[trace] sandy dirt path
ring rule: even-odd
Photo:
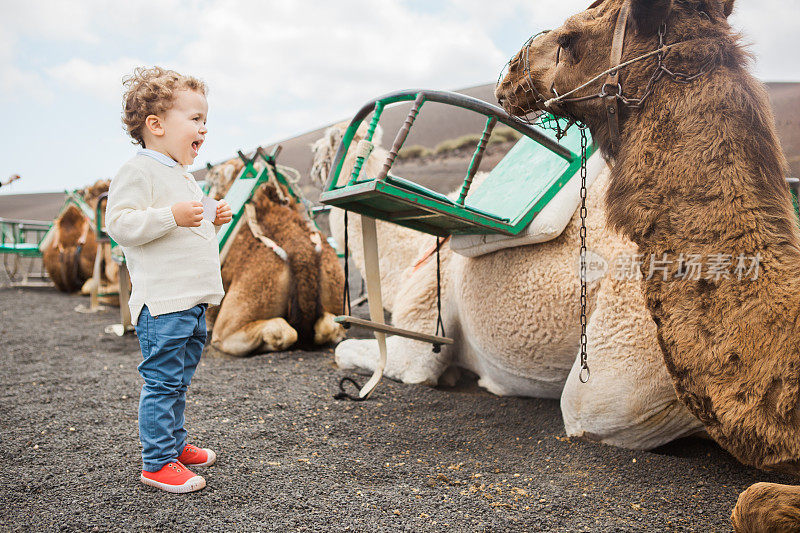
[[[131,531],[135,530],[264,531],[638,531],[651,530],[728,531],[728,517],[738,493],[755,480],[792,481],[743,467],[713,443],[690,438],[652,452],[634,452],[565,437],[557,401],[493,397],[465,381],[452,390],[383,382],[370,402],[354,403],[331,399],[341,372],[333,365],[331,351],[274,353],[236,360],[205,355],[188,394],[187,425],[193,443],[214,447],[220,457],[215,467],[196,469],[207,478],[208,488],[190,495],[170,495],[140,484],[137,409],[141,381],[136,370],[140,357],[136,337],[116,338],[103,333],[103,326],[117,320],[116,311],[83,316],[72,309],[86,299],[46,290],[0,288],[0,531]]]

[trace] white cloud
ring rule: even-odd
[[[393,0],[377,4],[365,1],[350,1],[314,4],[314,10],[303,2],[281,3],[279,9],[272,5],[249,1],[227,1],[202,13],[200,21],[204,33],[182,47],[182,55],[186,63],[214,82],[211,88],[234,97],[243,96],[252,97],[254,90],[261,94],[288,94],[303,98],[318,98],[321,85],[326,98],[339,98],[365,86],[382,85],[387,82],[403,85],[412,85],[425,82],[454,87],[473,81],[480,84],[503,57],[477,20],[453,22],[413,12]],[[243,17],[256,22],[250,31],[240,31],[247,22]]]
[[[107,118],[107,125],[86,124],[80,131],[101,132],[111,147],[119,136],[119,153],[96,155],[113,168],[129,147],[121,135],[117,114],[123,89],[120,80],[138,64],[157,64],[203,78],[210,85],[210,149],[224,157],[237,147],[245,149],[347,118],[366,101],[385,92],[407,88],[455,89],[494,81],[502,65],[530,34],[545,28],[559,27],[567,17],[587,7],[591,0],[345,0],[333,2],[318,0],[139,0],[125,3],[94,0],[66,2],[2,0],[0,24],[0,105],[22,117],[24,108],[52,102],[51,108],[68,109],[87,95],[94,97],[85,113]],[[743,31],[757,57],[754,73],[767,80],[800,80],[800,62],[795,57],[800,41],[796,28],[800,13],[800,0],[738,0],[731,24]],[[39,134],[30,120],[10,125],[33,146]],[[17,151],[0,155],[0,177],[7,165],[36,159]],[[76,129],[68,141],[76,146],[94,146],[93,138],[80,138]],[[83,185],[85,169],[64,168],[61,175],[75,174],[75,185]],[[26,170],[9,167],[9,173]]]
[[[107,63],[95,64],[81,58],[72,58],[65,63],[46,69],[46,73],[57,82],[63,86],[90,94],[108,102],[115,102],[120,100],[122,89],[122,79],[124,75],[131,72],[135,66],[142,64],[139,60],[128,58],[121,58]]]
[[[261,126],[263,133],[258,140],[303,131],[345,116],[369,98],[399,88],[420,87],[451,89],[484,83],[494,78],[507,56],[494,43],[480,17],[469,15],[450,18],[415,12],[398,0],[387,0],[379,4],[365,0],[346,0],[339,2],[262,2],[250,0],[222,0],[200,8],[191,21],[203,30],[185,42],[177,55],[174,68],[200,76],[210,84],[211,116],[240,116],[242,122]]]
[[[3,2],[0,24],[0,31],[14,35],[41,38],[54,41],[76,41],[88,43],[98,43],[98,36],[94,31],[97,11],[104,3],[98,1],[92,2],[55,2],[44,0],[28,0],[24,2],[17,2],[9,1]]]
[[[751,43],[750,50],[756,57],[754,73],[766,81],[800,81],[800,61],[797,57],[797,52],[800,48],[800,33],[797,28],[800,17],[800,0],[761,0],[756,3],[743,0],[737,0],[734,6],[734,11],[729,20],[733,28],[742,32],[746,43]]]
[[[12,64],[0,62],[0,103],[21,103],[50,104],[54,99],[54,94],[46,86],[45,82],[37,72],[25,71]]]
[[[508,23],[509,19],[523,19],[530,22],[532,28],[554,28],[560,26],[568,17],[585,9],[590,5],[591,0],[560,0],[556,2],[529,0],[496,0],[489,6],[485,0],[447,0],[453,11],[466,13],[469,19],[476,20],[487,26],[501,26]]]

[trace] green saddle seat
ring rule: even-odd
[[[439,236],[481,234],[518,235],[547,204],[580,168],[581,131],[574,127],[557,141],[555,132],[522,124],[499,108],[455,93],[423,91],[395,93],[376,100],[364,106],[350,124],[334,161],[328,184],[319,201],[323,203]],[[345,185],[338,185],[343,160],[358,126],[374,108],[373,125],[385,105],[413,99],[420,101],[436,101],[476,111],[518,130],[523,136],[480,184],[473,185],[468,194],[470,177],[465,182],[463,203],[387,171],[384,179],[358,179],[358,173]],[[479,147],[467,174],[474,174],[473,164],[481,159],[483,148]],[[587,156],[595,150],[591,144],[587,149]],[[386,161],[390,168],[394,161],[392,157]],[[406,122],[414,122],[411,113]],[[398,140],[392,150],[399,150]]]

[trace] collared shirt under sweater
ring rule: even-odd
[[[220,303],[224,295],[215,227],[210,221],[204,219],[199,227],[178,227],[170,208],[177,202],[202,200],[203,193],[190,173],[182,166],[167,156],[151,150],[140,150],[138,154],[122,166],[110,185],[106,215],[107,233],[122,247],[131,279],[132,287],[129,303],[133,325],[137,323],[142,307],[146,304],[153,316],[184,310],[201,303],[215,305]]]

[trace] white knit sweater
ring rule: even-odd
[[[192,176],[180,164],[170,166],[163,161],[171,161],[166,156],[158,159],[140,152],[120,169],[110,185],[106,214],[107,233],[122,247],[133,286],[129,302],[133,325],[137,323],[142,307],[146,305],[153,316],[188,309],[200,303],[219,304],[224,296],[215,226],[205,218],[199,227],[178,227],[171,210],[173,204],[183,201],[199,201],[204,195]]]

